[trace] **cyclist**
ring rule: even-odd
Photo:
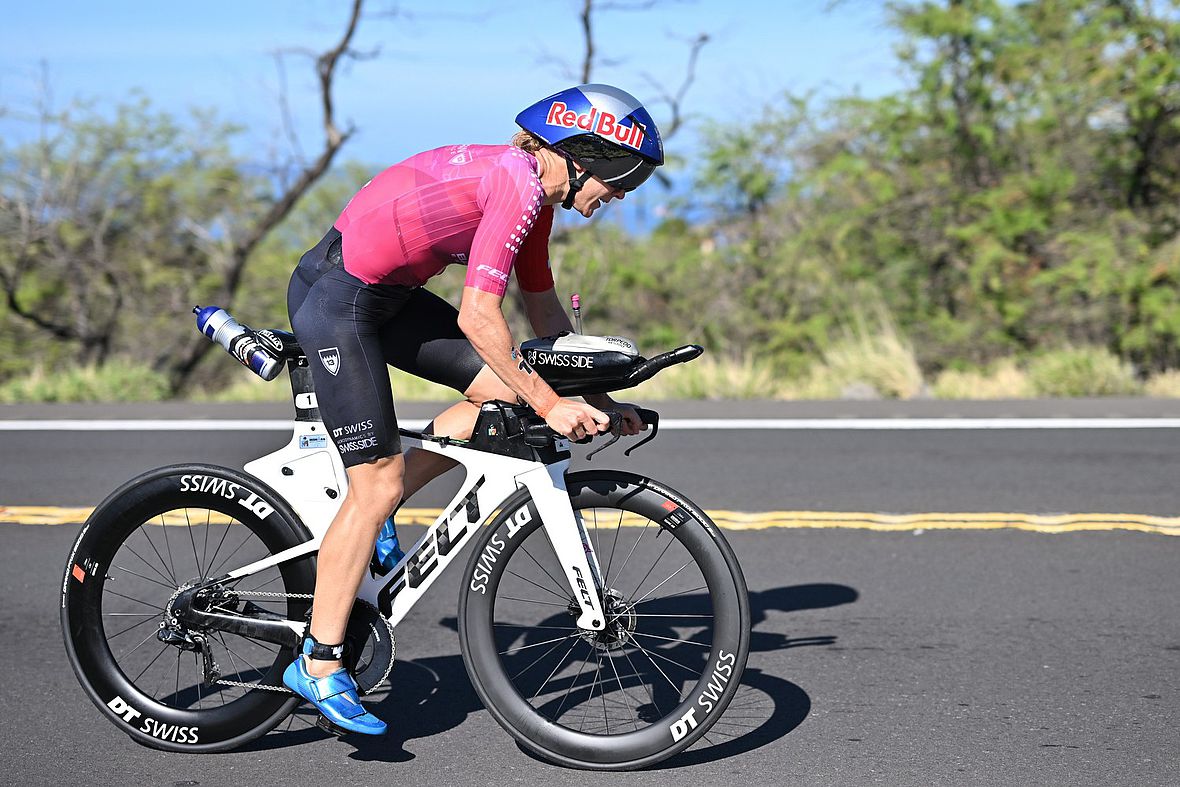
[[[288,289],[288,308],[294,332],[309,359],[320,412],[348,470],[349,490],[319,549],[312,620],[299,657],[285,672],[284,682],[342,730],[381,735],[387,726],[361,706],[353,679],[341,665],[346,622],[381,526],[400,503],[453,463],[428,451],[402,453],[386,363],[458,390],[466,398],[433,419],[429,432],[469,439],[483,401],[523,399],[556,431],[575,440],[600,431],[610,423],[602,409],[620,410],[626,435],[644,428],[633,406],[616,404],[609,396],[586,397],[586,404],[560,398],[520,355],[500,308],[511,273],[515,268],[528,319],[537,336],[572,330],[548,268],[548,240],[556,204],[590,218],[598,208],[640,186],[664,160],[659,133],[648,112],[631,94],[607,85],[587,84],[560,91],[523,110],[515,120],[521,128],[508,146],[458,145],[422,152],[379,173],[352,198],[324,238],[301,258]],[[451,263],[468,266],[459,310],[421,286]]]

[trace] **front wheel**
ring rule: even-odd
[[[707,515],[678,493],[640,476],[614,471],[591,471],[567,476],[570,497],[597,555],[603,580],[602,599],[608,618],[603,631],[580,631],[575,621],[581,607],[564,578],[535,507],[525,489],[509,500],[483,533],[469,560],[459,614],[462,653],[475,689],[496,720],[523,745],[548,760],[571,767],[622,771],[651,765],[694,744],[718,720],[738,688],[748,654],[750,621],[745,580],[730,547]]]

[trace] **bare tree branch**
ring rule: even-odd
[[[351,124],[343,130],[337,125],[332,90],[337,68],[344,58],[361,59],[374,56],[370,53],[358,53],[350,48],[359,23],[364,0],[353,0],[350,16],[344,32],[334,47],[318,55],[315,62],[320,91],[324,145],[319,155],[299,173],[295,179],[244,236],[233,243],[223,285],[215,296],[218,303],[230,308],[241,284],[246,265],[253,251],[286,217],[298,201],[328,169],[337,153],[356,130]],[[170,367],[173,392],[183,388],[196,366],[213,345],[202,336],[196,336],[178,357],[173,355]]]
[[[671,113],[671,119],[662,133],[662,138],[666,140],[675,134],[683,124],[682,103],[689,89],[695,80],[695,70],[700,51],[710,39],[708,33],[700,33],[690,43],[690,51],[683,81],[674,94],[668,93],[661,84],[648,74],[644,72],[644,77],[652,87],[660,93],[660,98],[669,106]]]

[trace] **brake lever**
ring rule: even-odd
[[[608,411],[607,413],[610,419],[610,431],[613,437],[605,444],[588,453],[586,457],[587,461],[591,461],[593,456],[603,450],[611,446],[620,439],[623,419],[621,414],[617,411]]]
[[[636,411],[642,421],[652,427],[651,434],[646,437],[625,450],[624,455],[629,456],[631,452],[654,439],[657,435],[659,426],[659,416],[658,412],[641,408],[636,408]]]

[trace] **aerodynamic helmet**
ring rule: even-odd
[[[586,172],[578,178],[570,164],[571,189],[562,207],[570,208],[574,196],[590,176],[597,177],[613,188],[630,192],[648,179],[656,167],[664,163],[662,143],[659,132],[649,113],[637,99],[623,90],[605,84],[585,84],[563,90],[539,101],[518,114],[516,121],[521,128],[533,134],[569,161],[577,162]]]

